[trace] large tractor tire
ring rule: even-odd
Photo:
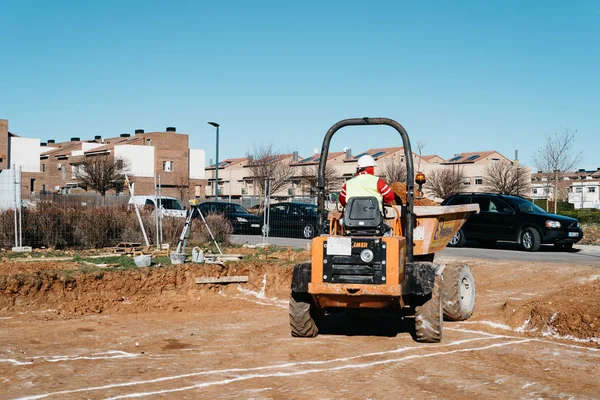
[[[322,316],[322,311],[315,305],[311,295],[308,293],[302,293],[292,292],[289,303],[289,312],[291,332],[292,336],[297,337],[316,337],[319,332],[318,325]]]
[[[443,312],[446,319],[452,321],[464,321],[472,316],[475,306],[475,281],[472,273],[470,267],[466,265],[456,267],[446,267],[442,273],[444,284],[442,294]]]
[[[440,342],[442,338],[443,322],[442,299],[443,281],[441,277],[436,275],[433,290],[429,299],[421,305],[415,307],[415,326],[416,340],[420,342],[432,343],[436,343]]]

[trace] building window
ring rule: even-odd
[[[595,193],[596,191],[596,187],[588,187],[588,193]]]
[[[475,179],[475,185],[481,185],[483,184],[483,180],[481,176],[476,176]]]
[[[77,165],[73,165],[71,169],[71,178],[74,179],[77,177],[78,169],[79,171],[79,166]]]
[[[575,193],[582,193],[582,188],[580,187],[576,187],[575,189]]]
[[[46,165],[44,164],[41,165],[42,169],[42,172],[45,173],[46,171]]]
[[[170,172],[172,172],[174,169],[174,162],[172,161],[163,161],[163,171]]]
[[[463,179],[463,184],[466,186],[471,184],[471,179],[470,177],[466,177],[464,178]]]
[[[498,163],[500,160],[497,158],[492,158],[492,163],[493,165]]]
[[[532,192],[534,193],[532,194],[538,194],[538,189],[537,188],[533,188]]]
[[[61,167],[62,173],[62,180],[66,180],[67,178],[67,167],[68,166],[64,165]]]
[[[117,159],[116,162],[116,167],[118,170],[122,170],[124,167],[124,163],[123,159]]]

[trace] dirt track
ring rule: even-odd
[[[446,323],[443,344],[426,345],[413,342],[410,332],[412,321],[385,316],[329,317],[326,334],[313,339],[293,339],[288,332],[287,298],[291,268],[274,262],[265,266],[260,261],[226,268],[192,266],[155,268],[128,272],[64,276],[55,270],[33,276],[5,274],[0,287],[0,398],[123,398],[136,397],[185,398],[349,398],[600,398],[600,267],[575,267],[556,264],[513,264],[470,260],[477,282],[477,309],[471,320],[461,323]],[[249,284],[200,287],[193,282],[197,275],[250,275]]]

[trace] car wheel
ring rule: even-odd
[[[541,240],[539,232],[533,228],[526,228],[523,232],[521,236],[521,245],[524,250],[533,252],[538,250],[541,244]]]
[[[461,247],[465,245],[466,241],[463,230],[459,228],[459,230],[450,240],[448,244],[449,247]]]
[[[307,224],[303,226],[302,234],[303,238],[307,239],[311,239],[313,238],[315,233],[313,225]]]

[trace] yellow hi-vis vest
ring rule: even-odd
[[[365,196],[373,196],[377,198],[379,204],[380,212],[383,208],[382,206],[383,196],[379,192],[377,187],[379,178],[373,175],[367,174],[362,174],[346,182],[346,202],[348,202],[350,198],[354,197]]]

